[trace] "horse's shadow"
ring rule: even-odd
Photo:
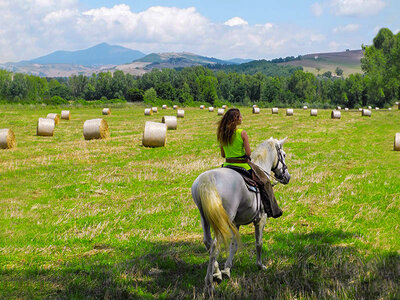
[[[215,296],[225,298],[260,298],[315,297],[330,298],[329,293],[336,291],[331,297],[341,297],[372,298],[395,294],[400,276],[400,259],[398,253],[376,255],[371,259],[366,259],[349,241],[357,240],[356,234],[336,230],[305,233],[280,234],[274,233],[265,245],[263,255],[268,267],[268,271],[259,271],[255,264],[254,236],[250,234],[242,235],[243,246],[234,262],[231,280],[224,281],[216,290]],[[60,288],[53,290],[50,297],[59,298],[204,298],[204,279],[208,262],[208,254],[201,242],[188,242],[184,241],[168,242],[161,241],[153,242],[142,241],[140,245],[141,252],[127,244],[125,248],[109,248],[118,253],[113,264],[90,260],[65,266],[56,271],[41,271],[37,274],[43,282]],[[13,274],[9,272],[0,271],[3,278],[25,281],[32,280],[32,269],[29,275]],[[99,248],[108,246],[95,245]]]

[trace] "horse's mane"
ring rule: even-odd
[[[262,162],[266,161],[268,154],[271,148],[272,150],[276,142],[276,139],[275,139],[271,137],[271,138],[268,139],[259,144],[253,152],[252,151],[251,158],[253,162]]]

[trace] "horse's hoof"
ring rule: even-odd
[[[262,264],[257,266],[259,267],[258,268],[263,271],[267,271],[268,268],[264,265]]]
[[[219,272],[214,274],[213,275],[213,281],[219,284],[222,282],[222,276],[221,272]]]
[[[227,268],[221,271],[223,279],[230,279],[230,270],[231,269]]]

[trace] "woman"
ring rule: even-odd
[[[236,167],[241,167],[234,169],[240,173],[244,173],[241,168],[245,169],[248,173],[246,175],[256,181],[260,190],[261,196],[263,203],[264,209],[268,216],[276,218],[281,216],[282,212],[277,203],[273,191],[272,186],[269,180],[257,165],[250,163],[250,159],[251,151],[246,131],[242,129],[238,129],[237,126],[241,124],[243,119],[239,109],[235,108],[230,108],[224,115],[218,124],[217,133],[217,138],[220,144],[221,156],[226,159],[226,160],[222,167],[227,167],[231,166]]]

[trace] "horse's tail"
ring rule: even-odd
[[[216,187],[216,183],[213,174],[208,173],[203,175],[200,179],[197,189],[199,196],[203,212],[206,219],[211,226],[214,232],[216,238],[219,246],[223,242],[227,247],[231,237],[234,236],[239,243],[240,239],[239,233],[236,227],[232,222],[222,204],[222,201]]]

